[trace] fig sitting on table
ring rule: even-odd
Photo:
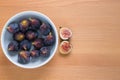
[[[71,38],[72,36],[72,32],[69,28],[63,27],[61,28],[60,29],[60,38],[63,40],[67,40]]]
[[[68,41],[62,41],[60,44],[59,50],[61,54],[67,54],[71,52],[72,48],[72,44]]]

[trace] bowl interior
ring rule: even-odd
[[[56,29],[54,24],[53,23],[48,17],[41,13],[33,11],[24,11],[26,12],[22,12],[17,14],[8,20],[4,27],[2,31],[2,35],[1,40],[2,48],[4,52],[4,53],[9,60],[16,65],[23,68],[34,68],[39,67],[45,64],[49,61],[51,60],[51,59],[54,55],[57,49],[58,43],[58,36],[57,29]],[[9,33],[6,28],[10,23],[15,21],[18,22],[22,19],[25,18],[29,18],[31,17],[37,18],[39,19],[43,21],[43,22],[47,22],[48,23],[52,26],[54,35],[55,37],[55,43],[52,48],[50,54],[50,56],[46,58],[39,57],[39,59],[31,61],[29,62],[31,63],[26,64],[22,64],[18,63],[17,59],[18,57],[18,52],[16,53],[17,52],[12,53],[14,52],[9,52],[7,49],[9,43],[11,43],[9,42],[13,40],[12,36],[13,35]]]

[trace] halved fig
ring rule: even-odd
[[[60,29],[60,37],[62,40],[66,40],[70,39],[72,35],[72,32],[69,28],[63,27],[61,28]]]
[[[70,42],[66,41],[62,41],[60,44],[59,50],[61,54],[67,54],[71,52],[72,48],[72,44]]]

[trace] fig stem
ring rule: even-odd
[[[8,48],[8,50],[13,50],[10,48]]]
[[[52,32],[50,32],[49,35],[52,35]]]
[[[32,42],[32,45],[34,45],[34,42]]]
[[[60,26],[59,28],[61,29],[63,27]]]
[[[29,19],[30,20],[32,20],[31,16]]]

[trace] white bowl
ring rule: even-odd
[[[54,56],[58,46],[58,35],[57,30],[53,22],[45,15],[39,12],[33,11],[23,11],[25,12],[21,12],[12,17],[6,22],[4,27],[3,28],[1,38],[1,43],[3,51],[6,57],[14,64],[20,67],[25,68],[35,68],[40,67],[44,65],[50,61],[53,57]],[[12,22],[16,20],[19,20],[23,18],[27,18],[31,16],[36,17],[41,19],[43,21],[47,21],[52,27],[54,32],[55,38],[55,44],[54,44],[52,49],[51,50],[50,56],[48,58],[44,58],[40,57],[39,59],[34,62],[31,62],[27,64],[22,64],[18,63],[17,59],[18,57],[18,55],[16,55],[12,56],[14,55],[10,55],[10,53],[7,49],[9,43],[12,39],[12,35],[6,30],[6,27]]]

